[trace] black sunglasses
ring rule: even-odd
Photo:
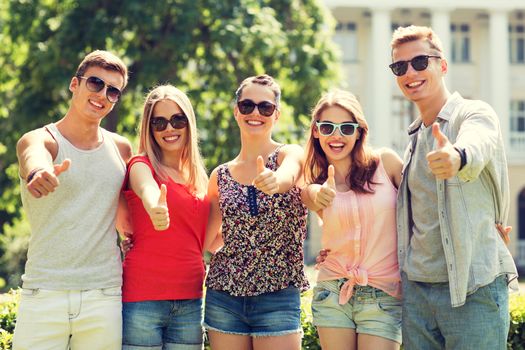
[[[117,103],[121,95],[121,90],[115,87],[105,83],[105,81],[95,76],[86,77],[82,76],[77,76],[77,78],[82,79],[86,79],[86,86],[90,91],[95,92],[99,92],[107,86],[106,93],[106,97],[110,103]]]
[[[185,114],[178,113],[180,114],[173,114],[169,120],[163,117],[158,116],[151,117],[150,121],[151,127],[154,131],[158,132],[163,131],[167,128],[168,122],[175,129],[182,129],[188,126],[188,120]]]
[[[316,124],[320,134],[323,136],[331,136],[338,128],[342,136],[350,136],[354,134],[359,125],[358,123],[348,122],[339,123],[335,123],[327,121],[322,122],[318,121]]]
[[[276,108],[276,105],[268,101],[263,101],[259,103],[255,103],[255,102],[249,99],[245,99],[237,103],[238,110],[239,108],[240,113],[244,115],[252,113],[257,106],[259,112],[262,116],[269,117],[273,114]]]
[[[408,67],[409,62],[413,68],[417,71],[421,71],[425,70],[428,66],[429,58],[441,58],[440,56],[432,55],[418,55],[410,60],[400,61],[395,62],[389,65],[394,75],[398,76],[402,76],[407,73]]]

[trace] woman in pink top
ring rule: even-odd
[[[339,90],[324,95],[313,110],[305,169],[308,186],[302,195],[304,203],[312,210],[317,212],[323,223],[322,248],[331,250],[324,262],[320,263],[317,285],[314,289],[312,307],[314,323],[317,327],[323,349],[398,349],[401,342],[401,310],[400,277],[396,251],[397,247],[395,209],[397,188],[401,178],[402,161],[392,150],[383,149],[372,152],[366,145],[368,129],[360,104],[351,93]]]
[[[205,271],[202,255],[205,232],[210,205],[207,196],[207,177],[199,150],[195,115],[188,97],[180,90],[170,85],[156,87],[150,92],[145,102],[140,131],[139,155],[130,159],[123,189],[133,221],[132,249],[127,252],[123,266],[123,349],[203,349],[202,311],[202,289]]]

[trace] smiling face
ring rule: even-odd
[[[234,115],[242,134],[246,133],[251,135],[271,133],[273,126],[278,119],[280,114],[278,109],[275,110],[271,116],[264,116],[260,114],[258,107],[254,108],[252,112],[245,114],[240,113],[239,109],[236,104],[234,108]],[[250,100],[257,104],[266,101],[276,105],[276,100],[274,92],[267,86],[251,83],[242,89],[241,97],[239,96],[238,101]]]
[[[430,102],[437,94],[441,94],[445,89],[443,78],[448,69],[447,62],[444,58],[429,58],[428,66],[425,70],[417,71],[409,63],[407,72],[401,76],[396,76],[396,80],[399,87],[407,99],[417,104]],[[393,62],[410,60],[415,57],[421,55],[440,55],[437,51],[432,49],[428,41],[422,39],[406,42],[396,47],[392,52]]]
[[[151,132],[163,155],[164,156],[168,154],[180,154],[186,146],[188,134],[188,126],[181,129],[174,129],[170,123],[168,123],[166,129],[159,131],[155,131],[150,127]],[[169,120],[174,115],[184,115],[184,113],[178,104],[173,101],[168,99],[164,99],[155,103],[150,119],[161,117]]]
[[[342,135],[339,129],[335,130],[330,136],[323,136],[315,125],[313,132],[314,138],[318,139],[321,147],[325,154],[328,161],[332,164],[343,161],[350,161],[349,156],[353,149],[360,133],[358,128],[353,134],[348,136]],[[319,116],[319,121],[322,122],[327,121],[338,124],[345,122],[355,123],[356,121],[350,112],[339,106],[336,105],[328,107],[321,112]]]
[[[89,121],[99,123],[113,108],[115,104],[108,101],[106,94],[107,86],[97,93],[89,90],[86,85],[86,79],[80,79],[73,76],[69,88],[73,95],[71,102],[71,106],[75,110],[76,114]],[[88,68],[84,74],[85,77],[95,76],[103,80],[107,84],[122,90],[124,84],[124,79],[120,72],[105,69],[97,66],[93,66]]]

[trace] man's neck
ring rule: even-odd
[[[435,94],[431,97],[421,101],[415,102],[419,110],[421,118],[425,126],[428,126],[435,122],[439,113],[443,107],[446,103],[448,99],[451,94],[445,86],[443,89]]]
[[[57,127],[62,135],[73,145],[78,148],[86,150],[93,149],[99,146],[103,139],[99,131],[100,124],[100,120],[96,121],[92,121],[75,114],[72,110],[69,110],[64,117],[56,123]]]

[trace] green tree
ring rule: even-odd
[[[265,72],[274,76],[280,82],[283,93],[282,115],[275,137],[281,141],[301,141],[310,110],[322,91],[337,83],[336,55],[330,38],[333,24],[329,13],[318,0],[171,0],[157,1],[125,0],[37,0],[31,1],[9,0],[0,2],[0,101],[0,168],[0,185],[2,189],[0,204],[0,225],[20,216],[20,207],[15,148],[16,142],[23,133],[59,119],[66,111],[70,96],[67,86],[78,64],[85,54],[95,49],[107,49],[122,57],[131,70],[130,82],[121,102],[105,121],[105,126],[134,139],[144,96],[148,89],[159,83],[170,82],[188,93],[196,110],[201,137],[201,148],[209,168],[232,158],[239,149],[236,127],[232,114],[232,103],[235,88],[245,77]]]

